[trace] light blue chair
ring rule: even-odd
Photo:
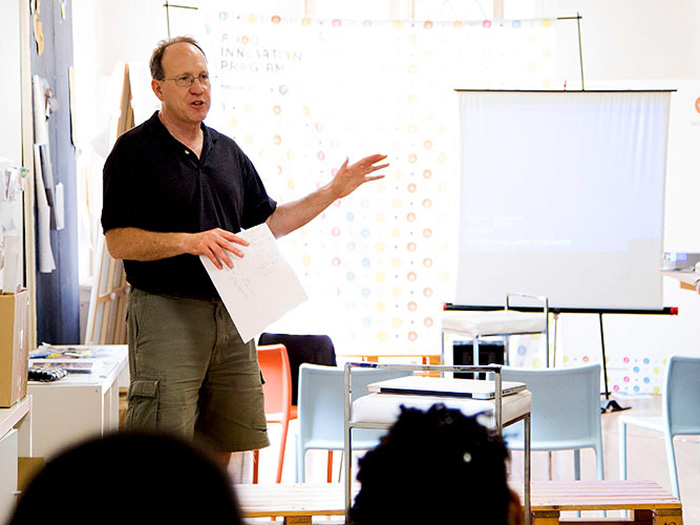
[[[662,415],[658,417],[646,417],[630,415],[619,416],[619,466],[621,479],[627,479],[627,448],[626,437],[628,425],[634,425],[664,433],[667,460],[672,490],[675,497],[680,500],[680,494],[673,438],[678,435],[700,435],[700,357],[692,357],[672,356],[668,361],[665,379],[662,402]]]
[[[597,364],[579,367],[532,369],[503,367],[503,380],[524,382],[528,390],[532,393],[531,430],[531,450],[549,451],[574,450],[574,473],[576,481],[581,479],[581,470],[580,449],[585,448],[593,448],[596,455],[598,480],[604,479],[604,466],[600,400],[601,384],[601,366]],[[509,448],[522,450],[523,446],[522,439],[522,424],[513,425],[514,433],[504,432]]]
[[[297,452],[296,463],[296,483],[306,482],[305,456],[308,450],[316,449],[334,451],[343,451],[344,444],[344,368],[304,363],[299,368]],[[353,372],[353,400],[368,394],[366,386],[371,383],[408,375],[412,372],[397,370],[374,369],[363,369]],[[387,430],[356,429],[353,434],[353,449],[368,450],[377,445],[381,436],[385,434]]]

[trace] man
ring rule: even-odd
[[[162,106],[148,121],[121,135],[105,164],[102,223],[109,252],[114,258],[122,259],[131,289],[127,314],[131,380],[126,424],[131,428],[154,429],[207,439],[228,459],[231,452],[258,449],[268,445],[261,383],[254,343],[243,344],[198,256],[206,255],[218,269],[234,266],[236,258],[244,256],[247,243],[235,233],[265,222],[276,237],[286,235],[313,219],[334,201],[349,194],[364,183],[384,177],[373,173],[387,166],[384,155],[372,155],[350,166],[346,161],[328,184],[298,201],[278,206],[267,194],[254,166],[233,140],[202,124],[211,106],[211,92],[206,57],[197,42],[185,36],[161,42],[151,57],[152,89]]]

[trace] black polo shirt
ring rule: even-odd
[[[219,227],[235,233],[264,222],[276,209],[276,202],[268,197],[262,182],[252,163],[233,140],[202,124],[204,143],[200,159],[190,150],[171,135],[160,121],[156,112],[150,119],[120,136],[105,163],[104,174],[102,225],[105,233],[112,228],[133,227],[156,232],[176,232],[195,233]],[[146,262],[124,260],[127,279],[132,286],[151,292],[195,297],[210,298],[218,295],[198,256],[186,254],[170,258]]]

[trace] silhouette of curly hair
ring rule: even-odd
[[[442,404],[436,404],[426,411],[402,406],[399,418],[377,447],[371,450],[360,460],[357,478],[362,485],[351,510],[351,521],[357,525],[400,523],[404,525],[434,523],[452,523],[502,525],[508,525],[509,507],[512,501],[507,481],[508,451],[501,437],[480,424],[475,417],[466,416],[456,409],[449,409]]]

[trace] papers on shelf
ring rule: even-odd
[[[104,349],[98,346],[76,346],[54,345],[43,343],[41,346],[29,353],[29,359],[82,358],[100,358],[109,355]]]
[[[249,246],[243,248],[244,256],[240,258],[230,255],[234,263],[233,268],[225,267],[219,271],[205,255],[200,257],[237,329],[245,343],[264,331],[267,326],[280,318],[286,313],[306,300],[307,296],[292,268],[282,256],[278,249],[275,239],[267,225],[264,223],[237,234],[249,242]]]

